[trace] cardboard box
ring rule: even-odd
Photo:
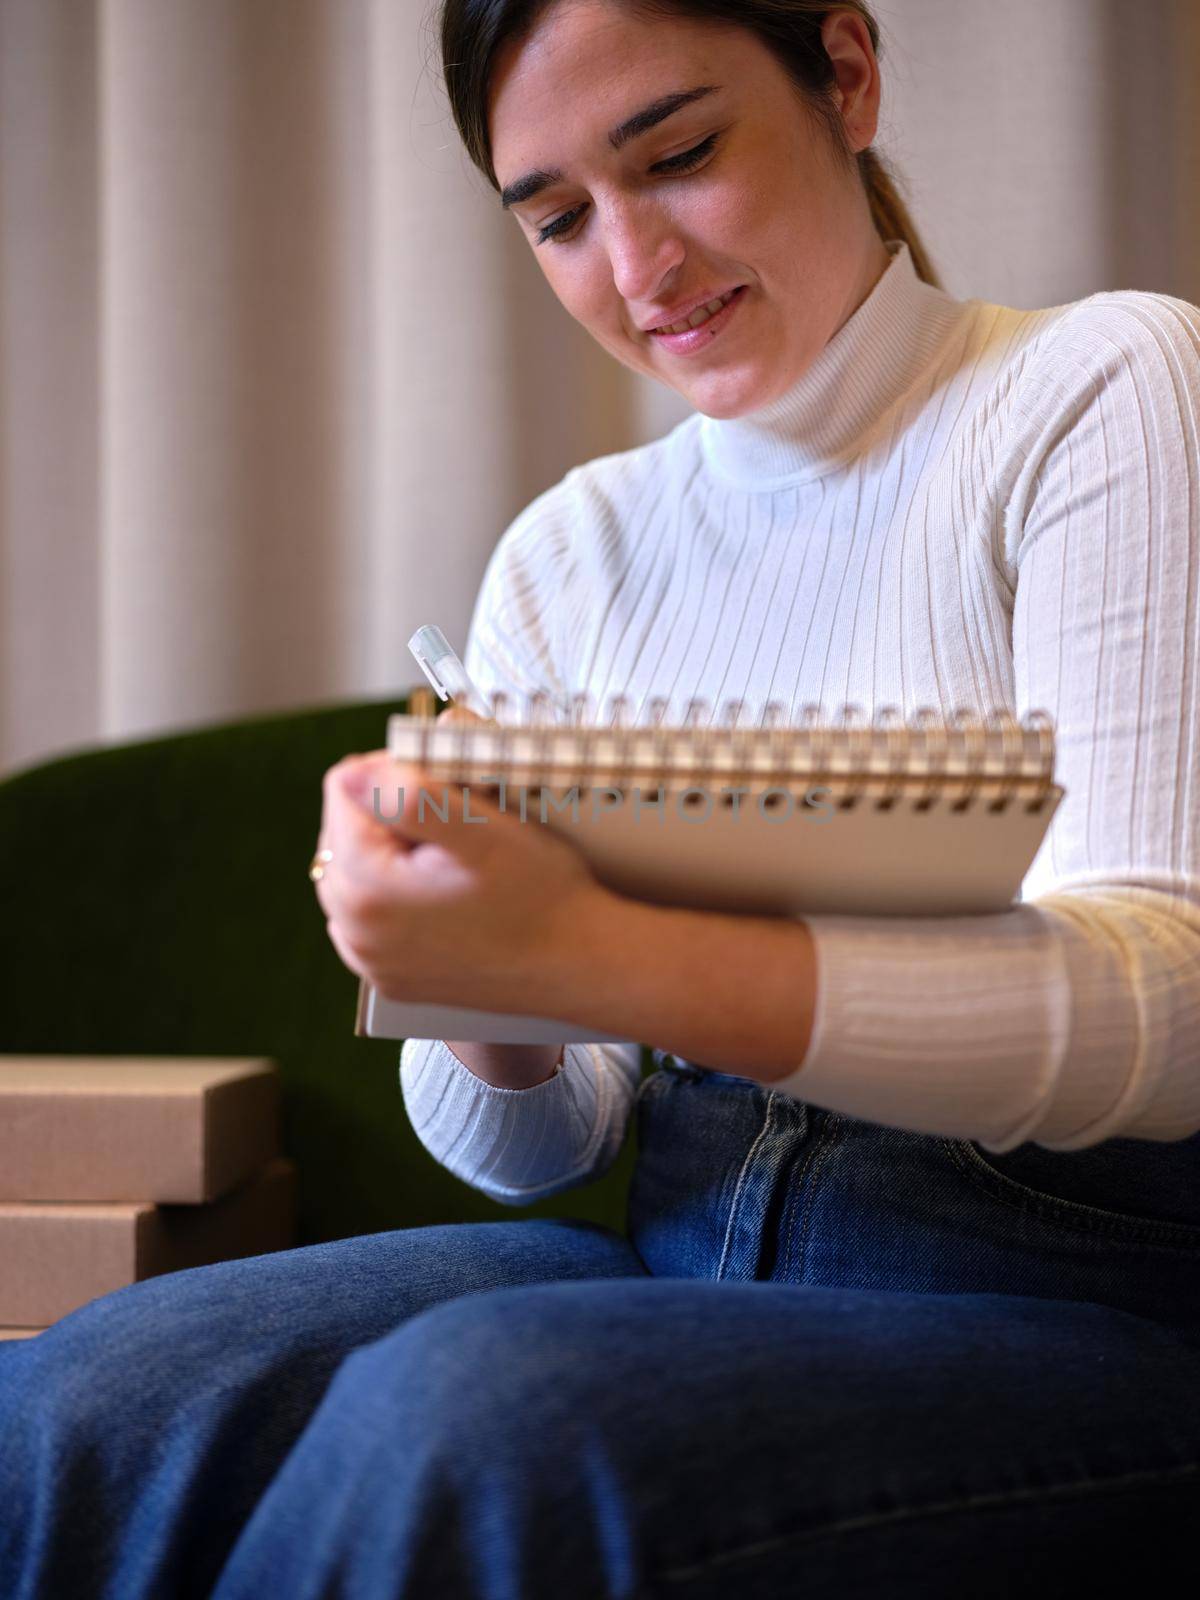
[[[221,1198],[203,1205],[103,1204],[8,1202],[0,1204],[0,1324],[39,1330],[91,1300],[131,1283],[176,1270],[293,1247],[295,1241],[296,1169],[292,1161],[280,1156],[266,1165],[246,1183]]]
[[[211,1058],[0,1055],[0,1201],[204,1203],[228,1193],[280,1153],[280,1074],[276,1063],[262,1058]]]
[[[40,1328],[26,1328],[0,1327],[0,1340],[13,1340],[29,1338],[44,1330]]]

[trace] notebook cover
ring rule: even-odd
[[[361,979],[355,1033],[360,1036],[400,1039],[433,1039],[515,1044],[608,1042],[634,1043],[623,1036],[579,1027],[553,1019],[415,1002],[397,1002],[386,999]]]
[[[657,903],[736,913],[803,916],[806,911],[867,915],[949,916],[996,913],[1013,905],[1064,791],[1056,784],[1038,813],[1015,807],[1002,814],[975,808],[956,812],[943,805],[923,812],[904,807],[890,812],[861,807],[835,814],[827,824],[797,817],[779,827],[752,809],[739,820],[728,811],[714,812],[703,825],[640,823],[630,814],[613,813],[577,827],[565,818],[550,824],[582,848],[601,881],[618,892]],[[574,1027],[557,1020],[385,999],[361,982],[355,1032],[370,1037],[441,1039],[501,1043],[627,1042],[623,1036]]]

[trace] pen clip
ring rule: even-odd
[[[434,689],[442,700],[447,700],[451,697],[444,681],[440,676],[420,643],[415,641],[418,636],[414,636],[414,641],[410,641],[410,649]]]

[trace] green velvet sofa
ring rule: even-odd
[[[637,1145],[634,1121],[614,1167],[593,1182],[518,1209],[493,1201],[437,1165],[411,1130],[398,1083],[399,1042],[361,1039],[352,1033],[358,984],[331,946],[307,870],[318,837],[322,774],[343,755],[383,747],[387,714],[408,708],[404,697],[247,718],[170,736],[75,751],[0,779],[0,1052],[41,1054],[263,1056],[277,1060],[283,1080],[283,1149],[299,1165],[299,1243],[434,1223],[552,1215],[596,1220],[625,1233],[625,1205]]]

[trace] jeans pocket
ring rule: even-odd
[[[1002,1155],[983,1151],[976,1142],[965,1139],[944,1139],[941,1145],[960,1172],[993,1201],[1081,1236],[1131,1248],[1158,1247],[1200,1254],[1200,1224],[1155,1215],[1153,1162],[1156,1146],[1147,1141],[1118,1140],[1076,1152],[1057,1152],[1028,1143]],[[1149,1175],[1144,1187],[1145,1200],[1138,1200],[1129,1172],[1130,1145],[1146,1146],[1134,1155]],[[1117,1205],[1096,1203],[1104,1193],[1103,1174],[1106,1161],[1113,1174],[1112,1192],[1121,1196]],[[1087,1156],[1088,1186],[1082,1186],[1071,1166],[1079,1156]],[[1055,1189],[1076,1191],[1074,1197]]]

